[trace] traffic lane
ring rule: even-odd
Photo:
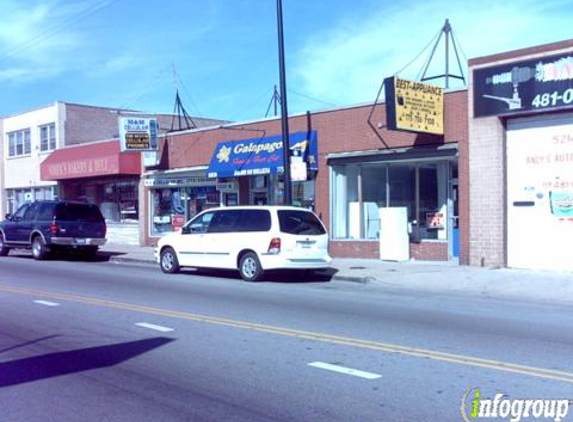
[[[148,268],[105,265],[77,265],[77,263],[41,262],[30,261],[32,265],[22,265],[20,261],[0,261],[12,269],[12,279],[19,284],[32,284],[69,291],[85,292],[101,298],[125,298],[128,302],[188,311],[203,315],[216,316],[352,336],[403,345],[480,356],[524,364],[560,369],[571,368],[570,355],[573,334],[569,331],[573,318],[568,308],[534,304],[460,298],[436,295],[402,295],[372,286],[350,286],[346,283],[308,284],[255,284],[193,276],[188,274],[169,276]],[[37,270],[42,270],[42,280],[37,280]]]
[[[186,384],[186,378],[177,377],[185,363],[188,346],[173,353],[165,353],[178,339],[132,326],[129,313],[115,311],[86,313],[83,305],[71,306],[63,303],[58,307],[47,308],[32,301],[13,300],[14,304],[8,305],[10,298],[2,297],[2,309],[9,317],[0,321],[0,401],[3,405],[3,417],[8,420],[45,421],[80,420],[85,421],[123,421],[127,420],[148,421],[187,421],[191,420],[212,421],[228,420],[245,421],[268,421],[277,419],[247,408],[240,403],[230,402],[225,396],[217,397],[203,393],[199,387],[196,392],[192,383]]]
[[[145,329],[135,325],[136,321],[148,321],[152,324],[173,329],[167,336],[175,342],[110,366],[11,386],[8,390],[17,393],[4,395],[5,388],[0,390],[0,396],[18,398],[6,411],[21,410],[21,401],[35,400],[37,393],[49,397],[57,390],[55,406],[25,407],[26,421],[48,412],[55,420],[67,420],[83,407],[99,421],[109,405],[114,407],[111,415],[138,415],[138,420],[150,420],[147,406],[151,403],[154,410],[151,415],[159,420],[181,420],[192,415],[194,420],[297,420],[425,420],[456,420],[464,391],[477,386],[485,393],[501,391],[514,397],[563,397],[572,391],[570,384],[539,378],[406,357],[349,346],[333,344],[177,319],[167,320],[148,315],[113,309],[97,309],[71,303],[48,309],[34,303],[16,299],[11,313],[17,320],[12,323],[0,325],[0,333],[18,333],[27,340],[46,339],[35,344],[34,357],[48,344],[50,355],[56,350],[71,352],[104,344],[113,347],[142,338]],[[375,380],[328,371],[308,365],[318,362],[365,371],[381,376]],[[50,320],[51,325],[37,324],[38,320]],[[139,416],[136,409],[145,409],[145,415]],[[56,332],[58,340],[47,338]],[[11,355],[9,362],[19,357]],[[54,403],[53,399],[39,403]],[[27,331],[31,324],[34,332]]]

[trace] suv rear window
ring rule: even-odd
[[[99,222],[103,221],[103,217],[99,209],[96,205],[88,204],[79,204],[61,203],[63,204],[58,204],[56,212],[56,219],[63,221],[72,221],[95,222]]]
[[[288,210],[279,210],[278,212],[280,231],[284,233],[299,235],[321,235],[326,233],[326,232],[322,224],[314,214],[308,211]]]
[[[36,220],[43,221],[48,220],[52,220],[54,217],[54,211],[56,204],[52,203],[43,203],[39,204],[38,209],[36,216]]]

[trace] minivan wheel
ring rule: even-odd
[[[171,247],[167,247],[161,251],[160,260],[160,264],[161,270],[165,273],[173,274],[179,272],[180,268],[178,261],[177,256],[175,252]]]
[[[41,260],[45,259],[48,255],[49,251],[44,241],[41,236],[37,236],[33,239],[32,244],[32,254],[34,259],[37,260]]]
[[[7,256],[9,252],[10,248],[6,247],[4,240],[4,237],[2,233],[0,233],[0,256]]]
[[[256,254],[252,252],[247,252],[241,257],[239,265],[239,271],[242,278],[246,281],[253,282],[259,280],[263,275],[263,270],[259,260]]]

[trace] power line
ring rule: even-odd
[[[315,98],[308,95],[297,92],[289,89],[288,92],[313,101],[331,106],[336,107],[338,107],[338,105],[333,103]]]
[[[28,50],[50,39],[72,26],[84,20],[112,4],[122,0],[104,0],[92,6],[91,6],[75,15],[54,26],[50,29],[43,32],[37,35],[31,39],[11,49],[3,51],[0,55],[0,62],[3,62]]]
[[[398,71],[394,73],[394,75],[398,75],[415,62],[434,42],[440,35],[442,31],[441,28],[437,33],[426,46],[422,49],[418,55],[414,57],[415,58],[408,63],[408,64]]]
[[[194,108],[197,113],[197,117],[203,118],[203,115],[197,106],[190,92],[187,88],[184,82],[179,75],[177,75],[177,79],[179,83],[180,83],[182,87],[184,92],[188,98],[190,102],[192,107]]]
[[[118,108],[127,109],[131,108],[133,104],[140,100],[143,96],[156,87],[159,83],[163,81],[167,74],[171,72],[170,66],[161,70],[157,73],[155,77],[148,82],[137,94],[131,96],[128,100],[126,105]]]
[[[246,107],[242,108],[240,112],[234,113],[230,119],[228,120],[236,120],[236,117],[241,113],[245,113],[249,111],[256,105],[264,98],[267,97],[271,90],[266,90],[264,93],[249,105]]]

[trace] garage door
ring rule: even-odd
[[[508,239],[507,250],[509,267],[535,269],[564,270],[573,270],[573,115],[569,114],[558,117],[519,119],[508,122],[507,141],[507,193]]]

